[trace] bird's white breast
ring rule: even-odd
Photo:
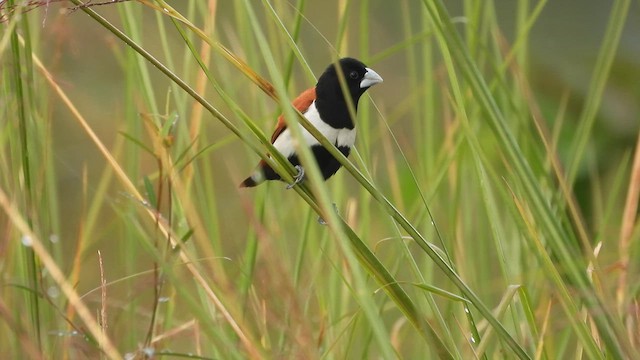
[[[321,118],[314,101],[303,115],[308,119],[310,123],[322,133],[330,142],[339,147],[351,147],[355,144],[356,129],[337,129],[324,122]],[[283,156],[288,157],[295,153],[295,141],[289,129],[285,129],[276,140],[273,145]],[[298,124],[306,143],[310,146],[319,144],[318,140],[313,137],[308,131]]]

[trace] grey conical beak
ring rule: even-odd
[[[373,70],[369,68],[366,68],[366,72],[360,84],[360,88],[367,88],[379,83],[383,82],[383,81],[382,77]]]

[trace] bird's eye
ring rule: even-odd
[[[357,71],[352,71],[349,73],[349,77],[352,79],[356,79],[360,76],[359,75]]]

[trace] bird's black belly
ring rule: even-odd
[[[311,147],[311,149],[314,155],[319,168],[325,180],[329,178],[335,174],[341,166],[340,162],[334,157],[321,145],[315,145]],[[349,156],[350,152],[350,147],[337,146],[338,150],[347,157]],[[294,155],[290,157],[287,159],[294,165],[301,165],[297,156],[298,155]]]

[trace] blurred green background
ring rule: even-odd
[[[315,83],[308,70],[318,76],[331,60],[337,45],[341,55],[360,58],[384,77],[384,83],[371,89],[359,108],[357,154],[350,157],[421,231],[440,247],[417,190],[421,189],[461,276],[492,306],[497,305],[507,286],[513,281],[533,290],[532,306],[540,328],[547,302],[556,292],[538,271],[541,267],[527,246],[525,226],[513,217],[510,192],[499,179],[510,180],[510,165],[488,129],[484,112],[470,104],[470,131],[482,145],[499,210],[487,206],[480,168],[466,137],[449,83],[450,78],[423,3],[408,1],[306,1],[297,45],[309,68],[292,56],[288,41],[263,5],[269,3],[290,32],[296,20],[295,1],[275,1],[254,3],[260,23],[249,22],[243,1],[209,1],[215,5],[215,26],[206,34],[224,45],[266,79],[273,82],[254,31],[262,31],[283,73],[293,58],[288,93],[291,97]],[[221,291],[264,345],[264,333],[279,333],[268,348],[274,358],[306,357],[290,349],[318,347],[319,358],[375,358],[380,348],[369,329],[355,321],[347,346],[321,342],[327,331],[360,310],[349,289],[352,267],[326,229],[315,224],[315,216],[293,191],[285,191],[283,183],[273,183],[256,190],[239,190],[236,184],[251,172],[259,157],[206,111],[197,135],[199,150],[212,145],[193,162],[196,186],[187,201],[198,209],[211,249],[190,243],[190,250],[205,257],[215,252],[228,280]],[[97,250],[102,251],[108,279],[123,282],[109,287],[112,329],[123,353],[138,346],[149,322],[154,284],[149,272],[156,260],[149,249],[154,227],[141,214],[141,207],[109,172],[111,168],[66,107],[46,85],[32,89],[38,99],[37,118],[45,134],[34,140],[38,147],[33,173],[36,180],[40,232],[65,274],[82,268],[74,288],[94,307],[99,304]],[[161,122],[176,118],[174,157],[189,146],[185,141],[194,112],[193,100],[175,92],[165,76],[146,63],[159,113],[154,113],[135,64],[140,57],[80,10],[70,13],[61,4],[50,4],[27,13],[34,51],[102,141],[111,150],[141,192],[146,192],[144,177],[158,187],[158,161],[122,135],[127,133],[150,148],[154,140],[145,129],[145,116]],[[548,1],[516,54],[518,70],[532,90],[530,101],[538,106],[544,122],[557,141],[557,157],[567,165],[609,19],[611,1]],[[593,245],[617,239],[632,155],[640,125],[640,2],[631,4],[594,125],[572,188]],[[518,8],[534,9],[538,2],[499,0],[489,2],[446,1],[447,8],[504,111],[521,146],[545,191],[558,191],[544,149],[530,118],[534,112],[511,74],[498,74],[503,56],[497,46],[501,35],[508,50],[518,38]],[[419,278],[455,292],[425,255],[411,247],[405,254],[396,241],[399,228],[344,170],[327,184],[333,201],[358,234],[401,279]],[[129,34],[131,26],[122,19],[133,16],[142,46],[193,86],[202,75],[167,17],[161,17],[140,3],[132,2],[92,8]],[[268,135],[282,109],[218,53],[211,52],[210,70],[227,95]],[[206,325],[207,301],[182,268],[163,290],[174,306],[163,315],[178,324],[193,315]],[[0,213],[0,231],[4,244],[4,283],[25,284],[9,255],[20,250],[9,242],[21,236]],[[11,134],[3,138],[4,189],[21,199],[19,167],[7,160],[20,158]],[[446,319],[460,338],[469,339],[461,308],[440,299]],[[171,4],[200,28],[207,22],[206,6],[180,1]],[[230,106],[209,85],[204,96],[245,133],[250,133]],[[423,354],[418,336],[406,340],[389,339],[400,358]],[[3,128],[15,131],[15,93],[6,85],[4,117]],[[380,295],[371,296],[379,306],[384,329],[397,336],[398,312],[389,314]],[[549,358],[562,358],[578,340],[568,334],[563,340],[549,340]],[[49,332],[65,327],[54,310],[43,324],[50,348],[64,353]],[[169,215],[166,201],[161,210],[179,235],[190,227],[180,215]],[[614,267],[619,255],[611,243],[602,253],[602,268]],[[561,195],[549,199],[564,225],[570,222]],[[15,61],[6,47],[0,60],[6,80]],[[239,343],[229,334],[223,345],[204,354],[222,354]],[[550,327],[569,334],[570,320],[560,315]],[[171,345],[185,352],[194,350],[192,336]],[[491,222],[498,214],[504,218],[502,237]],[[217,278],[215,265],[203,265],[211,283]],[[89,208],[97,208],[90,233],[86,232]],[[389,133],[394,136],[409,162],[407,168]],[[535,349],[535,340],[520,334],[527,349]],[[638,280],[632,275],[630,297],[636,296]],[[301,336],[286,329],[291,323],[299,323]],[[471,22],[469,13],[482,12],[479,23]],[[38,158],[50,158],[53,166],[39,166]],[[197,300],[181,298],[180,285]],[[420,307],[432,319],[436,316],[424,302]],[[413,255],[422,274],[412,273]],[[275,325],[263,325],[259,316],[274,320]],[[473,94],[465,88],[466,100],[473,105]],[[472,355],[462,344],[462,358]],[[417,298],[422,293],[415,289],[409,293]],[[494,253],[497,242],[506,247]],[[372,281],[367,291],[379,289]],[[488,358],[501,356],[497,349]],[[58,298],[60,309],[68,305]]]
[[[545,7],[532,29],[529,38],[530,79],[545,116],[551,120],[563,95],[569,96],[566,125],[560,145],[568,144],[582,107],[608,18],[610,3],[601,1],[550,1]],[[70,14],[53,7],[42,19],[42,56],[49,68],[79,105],[81,110],[108,145],[117,137],[118,125],[125,109],[123,94],[125,82],[118,59],[122,60],[125,47],[80,12]],[[589,145],[589,154],[599,171],[606,172],[613,159],[618,158],[633,145],[639,124],[640,70],[640,10],[636,1],[631,8],[596,123],[596,134]],[[105,164],[92,145],[74,123],[68,120],[67,112],[53,106],[53,128],[56,164],[60,179],[63,212],[73,219],[82,211],[80,188],[82,166],[88,166],[90,178],[97,178]],[[308,3],[298,43],[317,77],[330,60],[330,50],[323,38],[334,40],[338,29],[337,1]],[[369,1],[370,26],[370,54],[376,54],[406,39],[403,29],[406,25],[406,11],[411,15],[414,28],[424,14],[423,5],[416,3]],[[406,86],[409,76],[404,49],[372,65],[383,76],[386,82],[371,93],[378,106],[393,112],[409,94]],[[239,144],[231,143],[211,157],[221,191],[230,197],[223,202],[237,210],[235,184],[254,165],[236,161]],[[218,34],[226,45],[233,49],[234,27],[234,3],[222,1],[218,6]],[[494,1],[501,30],[508,39],[514,39],[516,1]],[[264,132],[269,132],[277,114],[274,105],[265,98],[265,106],[245,109],[256,119],[264,119]],[[359,14],[354,11],[349,20],[348,56],[360,57],[358,39]],[[157,56],[160,52],[154,21],[150,16],[143,16],[144,26],[150,30],[144,32],[144,45]],[[169,82],[156,71],[151,71],[160,103],[165,100]],[[290,96],[310,86],[314,81],[304,77],[297,65]],[[209,141],[213,142],[229,134],[208,119]],[[410,118],[394,119],[393,130],[401,134],[411,131]],[[462,1],[447,1],[452,17],[462,16]],[[250,81],[238,75],[236,91],[241,95],[243,90],[252,91]],[[250,65],[269,78],[259,58],[248,58]],[[589,187],[587,170],[583,169],[578,180],[577,188]],[[115,7],[100,8],[102,13],[117,20]],[[65,223],[65,230],[73,233],[76,223]],[[289,3],[276,1],[285,11],[290,12]],[[180,45],[180,39],[172,33],[168,40]],[[402,145],[411,148],[406,137],[399,136]],[[372,158],[379,157],[380,149],[372,148]],[[184,59],[177,56],[174,60],[179,68]],[[466,31],[462,18],[457,28]],[[357,8],[361,3],[353,0],[351,7]],[[175,3],[178,9],[186,4]],[[269,113],[262,112],[268,106]],[[578,201],[587,201],[579,196]],[[188,119],[183,113],[181,119]]]

